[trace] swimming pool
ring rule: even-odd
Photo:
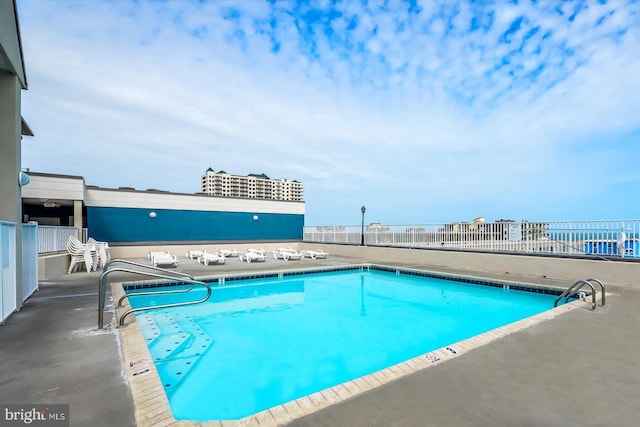
[[[144,312],[137,315],[138,323],[154,360],[176,419],[203,420],[238,419],[385,368],[481,333],[552,308],[555,295],[528,292],[504,285],[488,286],[397,273],[393,271],[356,269],[329,273],[269,277],[243,281],[227,281],[225,285],[217,287],[209,303]],[[183,294],[178,296],[131,297],[132,307],[190,299]]]

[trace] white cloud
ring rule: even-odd
[[[367,199],[376,220],[388,223],[465,220],[479,215],[498,218],[510,215],[533,218],[550,212],[559,217],[583,216],[579,204],[611,197],[612,187],[624,197],[640,184],[636,173],[620,173],[615,164],[599,163],[594,146],[613,145],[611,158],[627,157],[640,133],[640,54],[637,48],[640,37],[639,5],[625,2],[589,3],[570,21],[574,3],[503,4],[499,6],[427,2],[418,4],[420,11],[410,10],[408,3],[332,3],[196,2],[35,2],[24,0],[18,4],[30,90],[24,95],[24,114],[38,137],[23,144],[23,166],[39,171],[83,175],[89,184],[154,188],[188,192],[199,191],[199,177],[208,166],[239,174],[257,172],[304,181],[307,204],[307,223],[346,222],[352,213],[345,208],[345,218],[322,207],[334,200],[347,203],[355,197]],[[581,168],[601,167],[600,192],[591,194],[574,177],[574,159],[579,159]],[[505,32],[522,16],[521,26],[504,41]],[[583,198],[577,203],[564,203],[568,192]],[[483,28],[469,32],[474,16]],[[433,202],[443,207],[433,211]]]

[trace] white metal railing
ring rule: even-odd
[[[453,249],[510,252],[539,253],[548,253],[564,255],[577,255],[592,254],[603,257],[612,256],[640,258],[640,219],[623,220],[502,222],[489,223],[485,222],[436,224],[402,225],[369,225],[364,227],[364,243],[369,246],[380,246]],[[360,245],[362,230],[361,226],[305,226],[302,241],[310,242]]]
[[[67,250],[67,242],[70,236],[78,237],[78,233],[77,228],[66,226],[38,226],[38,253],[54,252]],[[83,243],[87,241],[87,228],[82,228],[80,239]]]
[[[0,322],[4,322],[17,308],[18,299],[17,262],[16,233],[18,225],[12,222],[0,221]],[[38,226],[35,222],[26,224],[19,224],[22,228],[22,252],[21,298],[23,302],[38,289]]]
[[[16,283],[17,278],[16,273],[16,223],[4,221],[0,221],[0,323],[5,321],[17,308],[16,293],[17,288]]]
[[[22,300],[24,301],[35,292],[38,288],[38,224],[34,222],[22,225]]]

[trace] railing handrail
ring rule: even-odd
[[[420,227],[436,225],[436,226],[445,225],[455,225],[464,224],[468,225],[477,224],[529,224],[533,225],[538,224],[569,224],[567,223],[578,224],[607,223],[632,222],[637,222],[639,218],[613,218],[615,219],[585,220],[573,220],[569,219],[559,220],[527,220],[510,222],[498,221],[473,222],[465,221],[455,221],[443,223],[404,223],[382,224],[379,227],[392,227],[396,226],[401,227]],[[304,225],[305,228],[327,227],[338,228],[361,228],[361,224],[352,224],[344,225],[338,224],[336,225]],[[365,224],[365,228],[372,228],[371,224],[369,225]],[[620,230],[620,228],[611,228],[615,230]]]
[[[563,297],[567,297],[579,290],[582,286],[587,285],[591,288],[592,292],[591,296],[592,298],[592,310],[596,310],[596,301],[595,297],[596,291],[592,284],[584,280],[577,280],[571,287],[566,290],[556,299],[554,303],[554,307],[556,307],[559,300]],[[577,285],[581,285],[580,286],[576,288]]]
[[[202,303],[207,301],[211,295],[212,290],[208,283],[201,281],[195,280],[185,279],[182,281],[187,281],[193,284],[189,290],[190,290],[197,284],[204,286],[207,290],[207,294],[199,300],[182,302],[168,304],[164,304],[141,307],[136,308],[132,308],[122,314],[118,322],[118,327],[124,326],[124,320],[129,314],[140,311],[144,310],[165,308],[196,304]],[[189,291],[182,290],[173,292],[169,291],[165,292],[161,292],[164,294],[171,293],[179,293]],[[143,294],[131,294],[134,296],[140,296]],[[152,275],[155,277],[163,277],[160,275]]]
[[[607,258],[598,254],[588,252],[582,249],[576,247],[572,245],[567,244],[564,242],[557,240],[549,238],[549,240],[553,241],[560,244],[575,250],[583,253],[586,255],[594,256],[605,261],[614,261],[610,258]]]
[[[565,302],[569,300],[567,299],[585,285],[587,285],[591,288],[592,292],[591,296],[592,298],[592,310],[595,311],[596,309],[596,291],[593,285],[589,281],[583,280],[578,280],[570,287],[565,290],[554,302],[554,307],[557,307],[558,302],[565,296]]]
[[[114,259],[106,263],[99,279],[99,283],[98,318],[98,328],[103,330],[104,324],[104,314],[106,295],[106,289],[107,279],[110,273],[118,271],[141,275],[164,278],[170,280],[186,280],[195,281],[194,277],[189,274],[169,270],[121,259]],[[111,268],[114,263],[122,263],[138,267],[142,267],[151,270],[164,272],[162,273],[169,273],[163,276],[154,274],[156,273],[142,271],[119,267]],[[173,274],[175,275],[170,277],[168,274]]]
[[[191,291],[194,287],[197,281],[187,278],[183,279],[173,278],[171,280],[181,281],[187,283],[191,284],[188,288],[184,289],[176,289],[165,291],[159,291],[143,292],[128,294],[126,294],[119,298],[118,302],[115,308],[121,308],[124,300],[130,297],[139,296],[158,295],[178,293],[185,293]],[[153,277],[162,278],[167,278],[166,276],[148,273],[144,275]]]
[[[599,284],[601,288],[601,306],[605,306],[605,296],[606,292],[605,289],[605,285],[599,280],[595,278],[589,278],[584,280],[587,282],[591,282],[593,281]]]
[[[108,261],[103,268],[103,274],[107,271],[109,267],[116,263],[122,263],[139,267],[147,268],[147,269],[165,272],[169,273],[174,274],[181,277],[186,277],[193,280],[194,278],[192,275],[187,273],[165,269],[155,266],[140,263],[128,260],[122,259],[113,259]]]
[[[468,250],[474,251],[510,253],[551,254],[557,256],[588,256],[609,261],[619,260],[625,258],[640,259],[640,219],[621,220],[539,221],[524,221],[518,222],[505,220],[490,222],[482,221],[400,225],[388,225],[376,223],[365,226],[303,226],[303,242],[356,245],[411,248]]]

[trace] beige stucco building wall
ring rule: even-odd
[[[21,105],[21,91],[27,88],[27,84],[23,61],[18,20],[15,1],[0,1],[0,220],[18,224],[16,228],[15,239],[16,254],[15,259],[17,308],[22,305],[22,224],[21,190],[19,184],[19,176],[21,165],[21,142],[22,128]]]

